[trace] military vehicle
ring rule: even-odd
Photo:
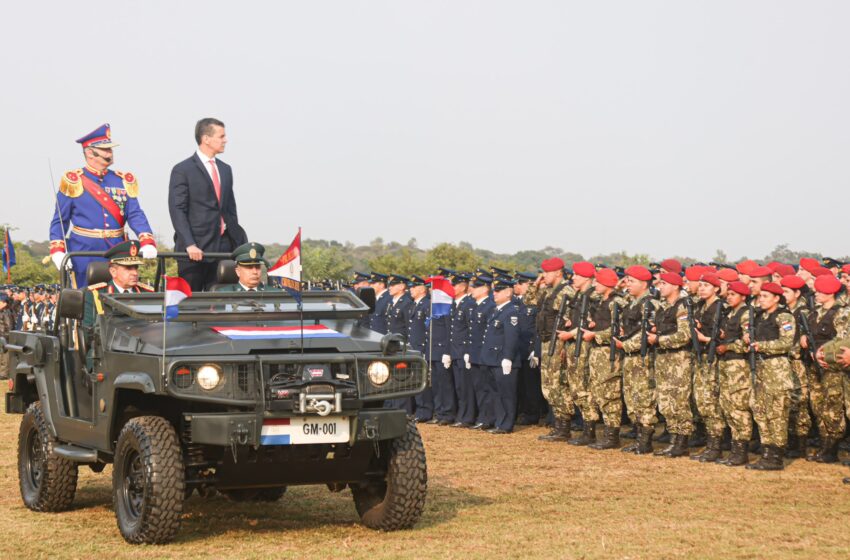
[[[128,543],[161,543],[173,539],[179,531],[184,500],[195,492],[206,497],[219,492],[236,501],[273,501],[281,498],[289,485],[323,484],[336,493],[350,488],[356,510],[364,526],[389,531],[412,527],[421,516],[426,498],[427,474],[424,448],[416,426],[403,410],[384,408],[384,400],[414,396],[427,384],[426,361],[397,335],[382,335],[357,325],[357,320],[374,308],[374,291],[304,291],[299,298],[285,291],[195,293],[180,303],[178,317],[164,321],[164,292],[100,294],[101,309],[91,328],[83,326],[85,290],[64,288],[58,301],[56,329],[48,334],[14,331],[0,346],[9,354],[10,389],[6,395],[6,413],[22,414],[18,450],[20,489],[24,504],[33,511],[54,512],[69,509],[74,498],[79,467],[85,465],[97,473],[112,463],[113,504],[120,532]],[[89,285],[110,279],[106,263],[93,262],[87,271]],[[234,262],[219,261],[219,283],[235,283]],[[160,258],[184,256],[161,252]]]

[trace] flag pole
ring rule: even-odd
[[[428,331],[429,341],[428,358],[427,356],[428,365],[428,369],[430,373],[430,377],[433,377],[432,360],[433,338],[433,325],[434,321],[433,312],[433,297],[431,297],[429,292],[429,326]],[[429,386],[432,382],[429,378]],[[426,290],[428,289],[426,285]]]
[[[300,324],[300,338],[301,354],[304,355],[304,331],[303,333],[304,325],[303,298],[299,297],[298,300],[298,304]],[[299,283],[301,276],[301,272],[303,272],[303,262],[300,257],[301,249],[301,226],[299,226],[298,231],[298,238],[299,242],[298,246],[299,254],[299,261],[301,269],[299,272]],[[300,291],[300,285],[299,288]]]
[[[162,371],[163,381],[167,386],[166,365],[166,329],[167,325],[166,310],[167,277],[164,273],[162,277],[164,292],[163,290],[162,309],[163,326],[162,337]]]
[[[8,225],[4,231],[4,242],[5,250],[4,255],[5,259],[5,265],[7,273],[7,283],[11,283],[11,272],[10,261],[9,244]]]

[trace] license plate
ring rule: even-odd
[[[350,417],[294,417],[292,418],[268,419],[264,420],[261,432],[261,445],[286,445],[309,444],[336,443],[348,442],[350,435]]]

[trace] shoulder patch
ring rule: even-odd
[[[108,286],[108,282],[103,282],[87,286],[88,291],[93,291],[98,290],[104,288]]]
[[[511,315],[510,320],[511,325],[516,326],[518,325],[518,317],[516,316],[512,316]]]
[[[137,285],[142,291],[150,292],[154,292],[154,288],[148,284],[140,282],[138,282]]]
[[[65,172],[60,181],[59,190],[62,194],[71,198],[79,197],[84,191],[82,183],[82,169],[76,169]]]
[[[138,185],[137,180],[134,175],[130,172],[125,172],[115,171],[116,175],[117,175],[121,178],[128,197],[133,198],[138,198]]]

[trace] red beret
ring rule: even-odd
[[[708,283],[716,287],[720,287],[720,280],[716,274],[709,273],[701,275],[700,281]]]
[[[703,267],[699,266],[689,266],[685,271],[685,277],[690,281],[698,281],[704,273]]]
[[[770,261],[772,262],[766,264],[765,266],[771,270],[771,271],[776,272],[776,266],[782,264],[777,261]]]
[[[738,281],[739,277],[738,273],[733,269],[724,267],[717,274],[718,278],[727,282],[733,282]]]
[[[581,261],[573,264],[573,271],[575,275],[577,275],[588,278],[593,278],[595,275],[595,267],[592,263]]]
[[[742,282],[738,281],[729,282],[728,289],[729,290],[744,296],[748,296],[751,295],[751,290],[747,285]]]
[[[799,264],[801,268],[810,272],[815,268],[820,266],[819,260],[812,258],[801,258]]]
[[[641,281],[648,281],[652,280],[652,273],[646,267],[638,265],[634,265],[627,268],[626,267],[625,274],[634,278]]]
[[[772,276],[773,272],[771,269],[765,266],[757,266],[753,268],[747,274],[753,278],[768,277]]]
[[[664,272],[660,274],[660,279],[664,281],[669,284],[680,287],[683,286],[683,281],[682,277],[678,274],[673,272]]]
[[[780,283],[782,287],[789,288],[793,290],[800,290],[805,284],[804,280],[800,277],[795,275],[787,275],[782,278]]]
[[[682,264],[678,260],[674,259],[664,259],[660,264],[662,269],[668,272],[672,272],[677,274],[681,274],[683,269]]]
[[[596,271],[595,275],[596,281],[604,286],[611,288],[615,287],[617,284],[619,279],[615,271],[611,269],[603,268]]]
[[[557,257],[544,260],[541,264],[541,268],[546,272],[561,270],[564,268],[564,263],[562,259]]]
[[[751,270],[759,265],[751,260],[744,260],[736,265],[736,269],[739,274],[749,275]]]
[[[814,287],[815,291],[828,295],[835,294],[839,291],[842,285],[838,279],[831,275],[822,275],[815,278]]]
[[[822,266],[818,266],[809,270],[812,275],[816,277],[825,276],[834,276],[831,270]]]
[[[850,264],[844,264],[841,269],[843,273],[848,274],[850,274]]]
[[[797,274],[794,267],[790,265],[782,263],[778,263],[773,269],[775,274],[778,274],[783,277]]]
[[[761,291],[765,291],[777,295],[782,296],[784,293],[781,286],[779,284],[772,282],[768,282],[761,286]]]

